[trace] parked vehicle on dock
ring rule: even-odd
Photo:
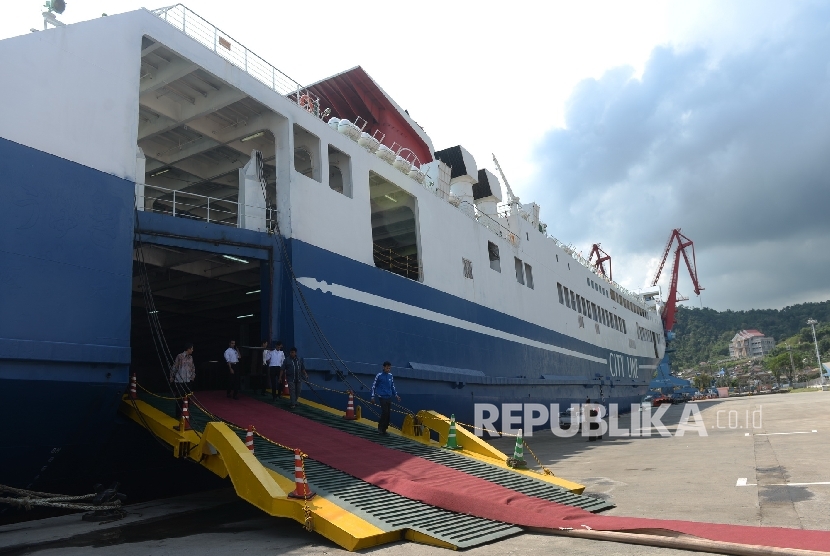
[[[689,400],[686,394],[678,392],[672,394],[670,398],[670,403],[673,405],[684,403]]]
[[[671,399],[667,396],[660,394],[650,394],[645,397],[641,403],[641,407],[658,407],[666,403],[671,403]]]

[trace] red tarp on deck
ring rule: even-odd
[[[598,515],[576,508],[525,495],[454,469],[354,436],[244,396],[237,400],[228,399],[222,392],[207,392],[197,394],[198,401],[214,414],[242,428],[252,425],[264,436],[285,445],[299,448],[313,459],[365,481],[400,495],[448,510],[521,526],[548,528],[569,527],[582,530],[584,525],[597,530],[620,531],[643,529],[666,529],[712,540],[763,546],[817,550],[830,550],[830,531],[823,531],[701,523],[697,522]],[[313,485],[314,477],[309,475],[308,482]]]

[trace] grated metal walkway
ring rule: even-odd
[[[544,481],[523,475],[440,448],[428,446],[402,436],[392,435],[383,437],[379,436],[376,429],[355,421],[348,421],[325,411],[299,404],[293,413],[300,415],[344,432],[381,444],[386,447],[402,451],[491,482],[523,494],[566,505],[577,507],[593,513],[601,512],[616,507],[607,501],[589,496],[575,494],[563,488]],[[262,397],[247,393],[252,397],[271,404],[269,396]],[[277,406],[288,403],[279,400]]]

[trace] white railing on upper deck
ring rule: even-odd
[[[315,101],[311,106],[319,110],[319,99],[312,95],[298,82],[287,75],[203,18],[182,4],[177,4],[172,6],[151,10],[153,14],[184,33],[278,93],[287,97],[299,104],[301,98],[307,95]]]
[[[642,305],[645,309],[645,300],[642,295],[633,292],[599,272],[595,265],[592,264],[579,253],[575,249],[572,245],[566,245],[554,237],[549,235],[547,237],[567,253],[575,260],[587,268],[596,275],[598,279],[604,281],[615,289],[617,293],[625,297],[630,301]]]
[[[169,215],[175,217],[205,221],[210,223],[238,227],[239,203],[235,201],[202,195],[179,190],[175,190],[152,185],[144,184],[144,196],[136,196],[136,207],[143,211]],[[268,207],[265,211],[264,219],[246,211],[246,220],[263,220],[262,224],[254,227],[266,230],[271,228],[272,219],[275,215],[275,209]],[[261,212],[262,206],[242,205]]]

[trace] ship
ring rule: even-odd
[[[401,401],[394,415],[398,421],[407,410],[432,409],[472,424],[477,407],[519,404],[639,403],[666,348],[657,304],[613,282],[572,247],[549,235],[537,203],[521,203],[494,162],[489,168],[460,144],[436,148],[424,129],[360,66],[304,86],[183,5],[139,10],[65,26],[46,13],[48,29],[0,41],[0,68],[6,77],[0,95],[0,411],[6,427],[0,437],[0,483],[32,486],[53,462],[77,453],[93,453],[115,421],[118,405],[133,372],[141,388],[164,389],[171,359],[190,341],[194,343],[197,388],[224,388],[223,352],[232,338],[241,346],[244,374],[257,374],[264,343],[277,340],[297,348],[310,375],[303,397],[341,407],[347,390],[364,400],[384,361],[390,360]]]

